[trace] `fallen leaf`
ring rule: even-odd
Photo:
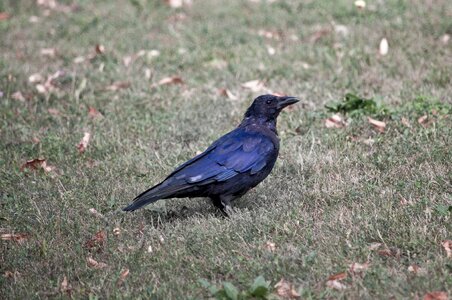
[[[444,34],[441,38],[441,42],[445,45],[447,45],[450,40],[450,35],[448,34]]]
[[[330,34],[331,33],[331,29],[329,28],[323,28],[321,29],[316,31],[309,37],[309,41],[312,43],[316,43],[317,42],[324,37]]]
[[[100,55],[104,54],[105,52],[105,48],[104,46],[100,44],[96,44],[95,48],[95,52]]]
[[[433,292],[429,292],[424,295],[423,300],[448,300],[448,295],[446,292],[442,291],[435,291]]]
[[[373,250],[377,250],[382,244],[383,243],[374,242],[376,243],[371,243],[369,247],[369,249],[373,251]]]
[[[80,154],[84,152],[85,152],[86,149],[90,140],[91,134],[89,132],[85,132],[83,137],[77,146],[78,150]]]
[[[167,77],[163,78],[156,84],[154,86],[166,85],[173,84],[184,84],[184,82],[181,77],[177,76],[173,76],[171,77]]]
[[[3,277],[7,278],[11,278],[15,279],[20,276],[20,273],[17,271],[5,271],[3,275]]]
[[[56,168],[55,167],[48,165],[45,159],[32,159],[34,160],[30,160],[21,165],[20,170],[20,171],[24,171],[25,169],[36,170],[40,168],[41,168],[46,172],[50,172],[54,170]]]
[[[30,75],[28,79],[30,83],[36,83],[44,81],[44,78],[41,74],[37,73],[33,73],[35,74]]]
[[[424,116],[419,117],[417,121],[418,121],[418,123],[425,127],[428,123],[428,116],[426,115],[422,115]]]
[[[381,133],[383,133],[385,131],[386,123],[378,120],[376,120],[372,118],[368,117],[368,122],[372,125]]]
[[[238,97],[235,95],[229,90],[225,88],[222,88],[218,90],[219,94],[223,96],[225,96],[231,100],[238,100]]]
[[[53,108],[49,108],[48,111],[51,115],[56,115],[54,116],[59,115],[60,115],[60,113],[58,109]]]
[[[105,88],[106,90],[111,91],[117,91],[122,89],[126,89],[130,87],[131,86],[130,82],[124,81],[117,81],[110,85]]]
[[[342,117],[336,114],[331,117],[326,119],[325,122],[326,129],[327,128],[341,128],[346,126],[347,125],[343,119],[342,118]]]
[[[122,270],[119,277],[117,284],[118,286],[121,285],[129,274],[129,269],[126,268]]]
[[[69,284],[66,275],[64,275],[63,279],[60,285],[60,292],[62,293],[66,293],[70,295],[71,293],[72,288]]]
[[[128,67],[131,63],[133,59],[133,57],[131,56],[127,56],[123,57],[123,64],[126,66],[124,67]]]
[[[192,4],[192,0],[166,0],[166,3],[172,8],[181,8],[181,7],[186,5],[190,5]]]
[[[389,50],[389,46],[388,42],[386,38],[384,38],[380,41],[379,48],[379,53],[382,57],[383,56],[387,55]]]
[[[391,257],[399,257],[400,255],[400,250],[396,249],[392,249],[386,248],[377,251],[378,255],[382,256]]]
[[[339,273],[332,275],[327,279],[329,280],[342,280],[346,278],[347,277],[347,273],[346,272],[343,272]]]
[[[343,290],[347,288],[346,285],[337,280],[328,280],[326,283],[327,287],[338,290]]]
[[[281,297],[286,299],[290,299],[299,298],[300,294],[296,291],[293,285],[284,279],[282,279],[274,286],[276,290],[276,294]]]
[[[442,240],[442,245],[444,249],[446,252],[447,257],[450,258],[452,257],[452,240],[444,240],[443,242]]]
[[[98,262],[91,257],[88,257],[87,259],[87,263],[89,267],[96,269],[102,269],[108,266],[107,265],[107,264],[102,262]]]
[[[19,91],[16,92],[11,95],[11,97],[12,99],[17,100],[23,102],[25,101],[25,96],[24,98],[23,94]]]
[[[40,52],[42,54],[40,55],[51,57],[55,57],[57,54],[57,52],[55,48],[42,48]]]
[[[88,109],[88,116],[92,118],[102,117],[102,114],[95,108],[91,106],[89,106]]]
[[[6,240],[18,242],[20,244],[21,244],[27,240],[29,239],[29,234],[25,233],[16,233],[18,234],[10,233],[4,233],[6,234],[1,234],[1,240]]]
[[[366,2],[362,0],[358,0],[354,2],[355,7],[357,7],[359,9],[364,9],[366,5]]]
[[[265,245],[265,247],[268,251],[273,252],[276,250],[276,244],[272,242],[268,241],[267,241]]]
[[[271,47],[272,46],[267,46],[267,51],[270,56],[272,56],[276,54],[276,52],[275,48]]]
[[[89,211],[91,214],[95,216],[104,219],[102,218],[106,218],[94,208],[90,208]]]
[[[409,128],[411,128],[411,124],[410,124],[409,120],[404,117],[402,117],[401,122],[403,125]]]
[[[105,244],[106,238],[107,240],[107,235],[106,231],[102,230],[100,230],[91,238],[86,241],[84,245],[84,247],[91,251],[94,250],[96,250],[96,252],[100,252],[102,251]]]
[[[361,273],[365,271],[369,268],[370,264],[371,263],[367,262],[363,264],[358,263],[354,262],[356,263],[351,264],[350,268],[350,272],[353,273]]]
[[[40,143],[40,139],[36,137],[34,137],[33,136],[32,141],[34,144],[39,144]]]
[[[253,80],[246,82],[240,85],[244,88],[250,89],[253,92],[258,92],[262,90],[264,90],[265,86],[263,81],[259,80]]]
[[[425,269],[422,268],[417,265],[413,264],[415,265],[411,265],[407,268],[408,272],[413,273],[417,275],[426,274],[426,273]]]
[[[9,14],[5,12],[0,12],[0,21],[2,21],[6,20],[10,18],[10,14]]]
[[[121,232],[120,228],[118,227],[117,227],[113,229],[113,233],[115,236],[119,236]]]
[[[145,78],[149,80],[151,78],[152,74],[152,73],[151,69],[147,68],[145,68]]]

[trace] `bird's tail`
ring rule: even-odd
[[[161,199],[170,198],[176,193],[185,190],[187,187],[187,185],[182,185],[170,186],[172,185],[167,186],[157,185],[147,190],[136,197],[131,204],[124,208],[123,211],[133,211]]]

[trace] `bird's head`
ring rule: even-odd
[[[299,99],[295,97],[287,96],[280,96],[282,97],[266,94],[268,95],[262,95],[256,98],[248,109],[245,114],[245,118],[259,118],[267,120],[275,120],[281,111],[286,107],[299,101]]]

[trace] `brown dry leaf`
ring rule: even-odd
[[[87,263],[89,267],[96,269],[102,269],[108,266],[107,265],[107,264],[102,262],[98,262],[91,257],[87,257]]]
[[[102,117],[102,114],[95,108],[91,106],[89,106],[88,109],[88,116],[92,118]]]
[[[347,273],[346,272],[343,272],[339,273],[332,275],[327,279],[329,280],[342,280],[346,278],[347,277]]]
[[[118,279],[117,284],[118,286],[121,285],[129,274],[130,273],[129,269],[126,268],[122,270]]]
[[[155,86],[165,85],[174,84],[184,84],[184,82],[182,78],[178,76],[173,76],[171,77],[167,77],[163,78],[156,84],[153,85]]]
[[[23,94],[19,91],[16,92],[11,95],[11,97],[12,99],[17,100],[23,102],[25,101],[25,96],[24,98]]]
[[[331,117],[326,119],[325,122],[326,129],[327,128],[342,128],[346,126],[347,125],[345,122],[342,118],[342,117],[336,114]]]
[[[423,300],[449,300],[448,295],[446,292],[442,291],[435,291],[433,292],[429,292],[424,295]]]
[[[377,251],[378,255],[382,256],[391,257],[400,257],[400,250],[398,249],[392,249],[386,248]]]
[[[267,241],[265,245],[265,247],[268,251],[273,252],[276,250],[276,244],[272,242],[268,241]]]
[[[69,285],[68,280],[65,274],[63,278],[63,279],[60,285],[60,292],[69,294],[70,296],[72,288],[70,284]]]
[[[346,289],[346,285],[340,282],[340,280],[342,280],[346,278],[347,277],[347,273],[346,272],[342,272],[330,276],[328,279],[326,283],[327,287],[338,290],[341,290]]]
[[[263,81],[259,80],[250,80],[252,81],[248,81],[240,85],[244,88],[249,89],[253,92],[257,92],[261,91],[265,89],[265,85]]]
[[[373,125],[375,129],[381,133],[383,133],[385,131],[386,123],[378,120],[376,120],[372,118],[368,117],[368,122],[372,125]]]
[[[235,95],[229,90],[225,88],[222,88],[218,90],[219,94],[223,96],[225,96],[231,100],[238,100],[238,97]]]
[[[96,217],[104,219],[105,217],[94,208],[90,208],[89,211],[92,215],[96,216]]]
[[[56,115],[54,116],[59,115],[60,115],[60,111],[57,109],[53,108],[49,108],[48,111],[51,115]]]
[[[3,277],[8,278],[13,278],[15,279],[20,276],[20,273],[17,271],[5,271],[3,275]]]
[[[382,57],[383,56],[387,55],[389,50],[389,46],[388,42],[386,38],[384,38],[380,41],[379,48],[379,53]]]
[[[338,290],[343,290],[347,288],[346,285],[337,280],[328,280],[326,283],[327,287]]]
[[[426,115],[422,115],[424,116],[419,117],[417,121],[418,121],[418,123],[425,127],[428,125],[428,116]]]
[[[376,250],[382,245],[382,243],[374,242],[376,243],[371,243],[369,247],[369,248],[371,251]]]
[[[363,264],[357,263],[356,262],[350,265],[350,272],[353,273],[361,273],[365,271],[369,268],[370,264],[371,263],[367,262]]]
[[[281,297],[287,299],[292,299],[299,298],[300,294],[296,291],[293,285],[284,279],[282,279],[274,286],[276,290],[276,294]]]
[[[410,124],[409,120],[404,117],[402,117],[401,122],[403,125],[409,128],[411,128],[411,124]]]
[[[408,272],[413,273],[417,275],[419,275],[426,274],[426,270],[422,268],[417,265],[413,264],[415,265],[411,265],[407,268]]]
[[[3,21],[9,19],[11,17],[10,14],[9,14],[5,12],[0,12],[0,21]]]
[[[105,53],[105,48],[104,46],[100,44],[96,44],[95,49],[96,54],[97,54],[101,55]]]
[[[444,249],[446,252],[446,254],[448,258],[452,258],[452,240],[444,240],[443,242],[442,240],[442,245]]]
[[[330,34],[331,33],[331,29],[327,28],[323,28],[319,30],[318,30],[312,34],[309,38],[309,40],[311,43],[315,43],[324,37]]]
[[[57,50],[54,48],[42,48],[40,51],[40,52],[42,56],[55,57],[57,54]]]
[[[55,167],[48,165],[45,159],[32,159],[34,160],[30,160],[21,165],[20,170],[20,171],[24,171],[25,169],[36,170],[40,168],[41,168],[46,172],[50,172],[54,170],[56,168]]]
[[[27,240],[29,239],[29,234],[25,233],[16,233],[18,234],[10,233],[4,233],[6,234],[1,234],[1,240],[6,240],[18,242],[20,244],[21,244]]]
[[[89,250],[96,250],[96,252],[101,252],[103,247],[104,247],[106,239],[107,239],[107,235],[106,231],[102,230],[100,230],[90,239],[86,241],[84,246]]]
[[[117,81],[110,85],[105,88],[106,90],[111,91],[117,91],[122,89],[126,89],[130,87],[131,86],[130,82],[124,81]]]
[[[85,152],[86,149],[90,140],[91,136],[92,135],[88,132],[85,132],[83,137],[77,146],[78,150],[80,154],[84,152]]]

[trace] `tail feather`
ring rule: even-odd
[[[171,185],[163,187],[160,185],[158,185],[142,193],[135,198],[132,203],[123,209],[123,211],[133,211],[138,209],[144,206],[157,201],[161,199],[169,198],[176,193],[182,191],[188,187],[188,185],[181,185],[171,186]]]

